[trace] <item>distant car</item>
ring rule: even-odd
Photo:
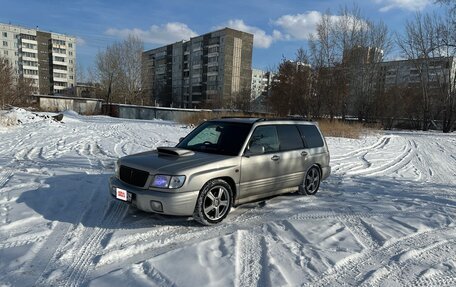
[[[284,193],[296,191],[301,194],[313,195],[318,191],[321,181],[329,176],[331,169],[329,165],[330,157],[327,145],[317,125],[312,122],[293,120],[279,120],[248,118],[225,118],[205,122],[198,126],[174,147],[160,147],[155,150],[122,157],[117,161],[115,175],[110,178],[110,193],[116,198],[131,204],[144,211],[171,215],[192,216],[200,223],[210,225],[221,222],[228,214],[232,206]]]

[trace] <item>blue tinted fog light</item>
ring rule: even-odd
[[[161,202],[155,201],[150,201],[150,205],[152,210],[158,212],[163,212],[163,207]]]

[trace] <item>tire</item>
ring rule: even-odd
[[[321,178],[321,174],[320,169],[316,166],[312,166],[307,172],[302,184],[302,185],[299,186],[298,193],[304,195],[313,195],[318,191],[320,184]]]
[[[219,179],[214,179],[205,184],[199,195],[193,215],[193,218],[200,223],[204,225],[213,225],[222,221],[228,214],[232,205],[233,194],[230,185],[226,181]]]

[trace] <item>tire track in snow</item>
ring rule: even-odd
[[[348,229],[359,243],[365,248],[369,250],[373,250],[380,247],[381,243],[379,237],[377,233],[373,232],[374,228],[368,228],[367,223],[362,220],[362,217],[358,217],[351,215],[346,215],[335,215],[335,219],[336,218]]]
[[[264,239],[257,234],[253,233],[255,231],[249,230],[237,230],[235,257],[236,256],[235,272],[236,282],[235,286],[260,286],[260,280],[263,266],[262,265],[262,250],[264,247]]]
[[[414,146],[414,141],[408,140],[402,152],[392,160],[375,167],[371,166],[361,170],[350,170],[345,173],[350,176],[359,175],[367,176],[384,175],[391,174],[399,170],[409,164],[412,160],[416,154],[416,149]]]
[[[383,149],[387,145],[388,145],[391,139],[391,136],[382,136],[377,142],[370,146],[359,149],[339,156],[335,156],[331,157],[331,162],[336,161],[340,161],[348,159],[359,156],[370,151],[378,149]]]
[[[69,273],[65,276],[67,281],[60,286],[80,286],[84,281],[89,271],[93,269],[95,264],[94,260],[96,255],[97,250],[103,237],[107,233],[108,229],[116,226],[125,213],[128,207],[121,203],[115,202],[113,207],[111,206],[108,212],[103,218],[103,226],[107,226],[104,228],[92,228],[95,230],[85,229],[85,233],[89,233],[89,236],[83,236],[85,239],[82,249],[77,253],[72,264],[68,269]]]
[[[42,241],[49,236],[49,232],[44,232],[44,234],[40,235],[34,234],[22,236],[20,236],[10,239],[8,239],[0,244],[0,250],[3,249],[17,247],[23,246]]]
[[[404,285],[404,286],[417,287],[415,286],[422,287],[452,287],[456,286],[456,271],[451,271],[448,275],[439,273],[429,278],[421,278],[415,281],[411,284]]]
[[[75,224],[62,224],[70,226],[66,229],[58,228],[54,228],[57,234],[53,236],[53,241],[58,241],[57,247],[52,251],[52,257],[44,270],[36,281],[34,285],[39,286],[57,285],[60,286],[79,286],[83,284],[85,279],[88,274],[95,266],[95,258],[102,239],[109,229],[115,226],[120,220],[119,220],[126,211],[128,207],[124,205],[114,202],[113,206],[109,204],[106,211],[101,213],[100,227],[84,227],[81,223]],[[52,278],[52,273],[59,269],[62,274],[57,279]],[[69,248],[65,245],[72,240],[75,241],[75,245]],[[90,211],[86,211],[81,217],[85,216]],[[52,242],[48,243],[48,239],[45,246],[49,246]],[[64,260],[70,264],[65,264]]]
[[[9,204],[11,197],[9,189],[8,188],[5,192],[3,189],[11,178],[12,178],[13,174],[13,170],[7,167],[3,170],[5,171],[0,172],[0,203],[1,201],[0,208],[0,215],[2,219],[1,222],[2,223],[6,224],[10,222],[9,213],[9,212],[11,208]]]
[[[441,262],[443,257],[450,258],[456,258],[456,250],[452,247],[456,245],[456,240],[449,240],[451,241],[444,240],[427,245],[423,247],[402,252],[393,256],[387,267],[383,267],[378,270],[377,274],[374,274],[363,281],[361,286],[380,286],[384,280],[393,281],[398,283],[403,286],[407,285],[407,281],[404,282],[404,279],[409,279],[410,275],[408,274],[403,274],[405,269],[411,265],[424,262],[428,265],[437,264]],[[433,285],[436,276],[441,276],[445,274],[440,273],[431,277],[427,277],[424,281]],[[420,285],[417,283],[424,278],[419,279],[415,280],[413,286]]]
[[[436,242],[439,238],[443,238],[443,235],[456,234],[456,227],[445,227],[447,228],[435,229],[416,233],[396,240],[379,248],[363,252],[350,256],[315,278],[304,286],[326,286],[335,285],[335,281],[340,284],[358,285],[367,278],[359,276],[365,276],[368,270],[376,270],[381,266],[390,261],[394,256],[412,248],[424,248]],[[380,276],[386,276],[390,269],[382,270]]]

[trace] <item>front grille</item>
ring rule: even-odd
[[[148,172],[136,169],[126,166],[121,165],[119,170],[120,180],[121,180],[126,183],[139,187],[144,187],[148,178],[149,174]]]

